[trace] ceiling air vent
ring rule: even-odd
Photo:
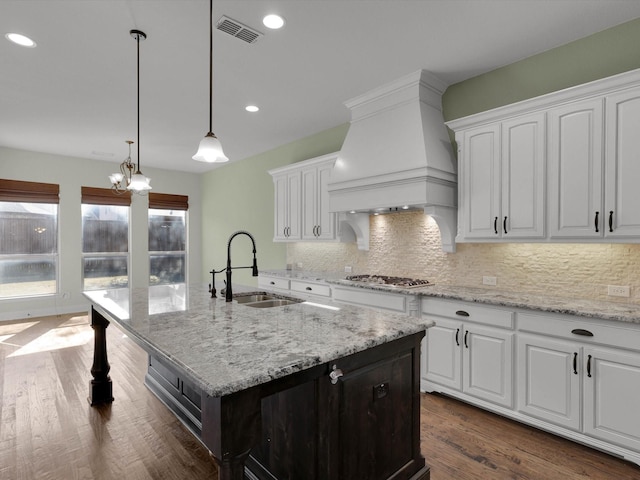
[[[248,43],[255,43],[263,34],[237,21],[223,15],[219,20],[216,27],[217,29],[240,39]]]

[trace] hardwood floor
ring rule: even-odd
[[[115,401],[110,407],[93,408],[87,403],[93,347],[93,332],[86,316],[81,314],[0,323],[0,480],[80,480],[217,479],[215,463],[206,450],[143,385],[147,355],[114,325],[106,329]],[[640,467],[608,455],[486,412],[440,395],[422,395],[422,451],[431,469],[431,480],[500,479],[546,480],[589,479],[640,479]]]

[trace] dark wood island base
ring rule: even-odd
[[[361,351],[222,396],[208,396],[188,373],[171,360],[161,356],[141,338],[131,336],[149,355],[149,365],[145,383],[176,415],[209,450],[217,463],[219,480],[337,479],[344,480],[430,480],[430,472],[420,451],[420,405],[419,378],[420,342],[426,332],[419,331]],[[105,331],[109,323],[109,314],[100,308],[91,308],[91,324],[96,334],[90,398],[91,406],[112,401]]]
[[[174,368],[151,356],[145,383],[210,450],[222,470],[232,472],[228,478],[268,480],[284,478],[364,480],[429,480],[430,471],[419,451],[419,396],[418,385],[420,333],[407,337],[225,397],[207,397]],[[329,375],[334,366],[343,373],[334,385]],[[244,476],[236,471],[242,463],[246,466]]]

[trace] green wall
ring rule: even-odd
[[[268,170],[340,150],[348,129],[348,124],[344,124],[249,158],[216,168],[202,176],[202,199],[203,271],[204,281],[209,282],[211,277],[208,272],[213,268],[219,270],[226,267],[227,242],[231,234],[238,230],[247,230],[256,238],[258,269],[280,269],[285,267],[286,257],[286,244],[273,242],[274,224],[274,191],[272,179]],[[239,236],[232,243],[232,262],[234,266],[251,265],[251,242],[246,236]],[[248,270],[237,270],[233,272],[233,282],[251,285],[256,283]],[[225,275],[216,275],[216,280],[221,282]]]
[[[492,71],[450,86],[443,96],[443,114],[446,121],[462,117],[512,103],[631,70],[640,68],[640,18],[628,22]]]

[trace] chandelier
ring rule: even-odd
[[[151,190],[150,179],[141,173],[140,166],[140,72],[140,42],[146,39],[146,34],[138,30],[131,30],[130,35],[136,40],[137,46],[137,140],[138,138],[137,153],[138,161],[137,166],[131,161],[131,146],[134,142],[130,140],[125,141],[127,142],[129,149],[128,157],[120,164],[120,172],[109,175],[114,193],[119,194],[129,191],[142,195],[146,194]]]

